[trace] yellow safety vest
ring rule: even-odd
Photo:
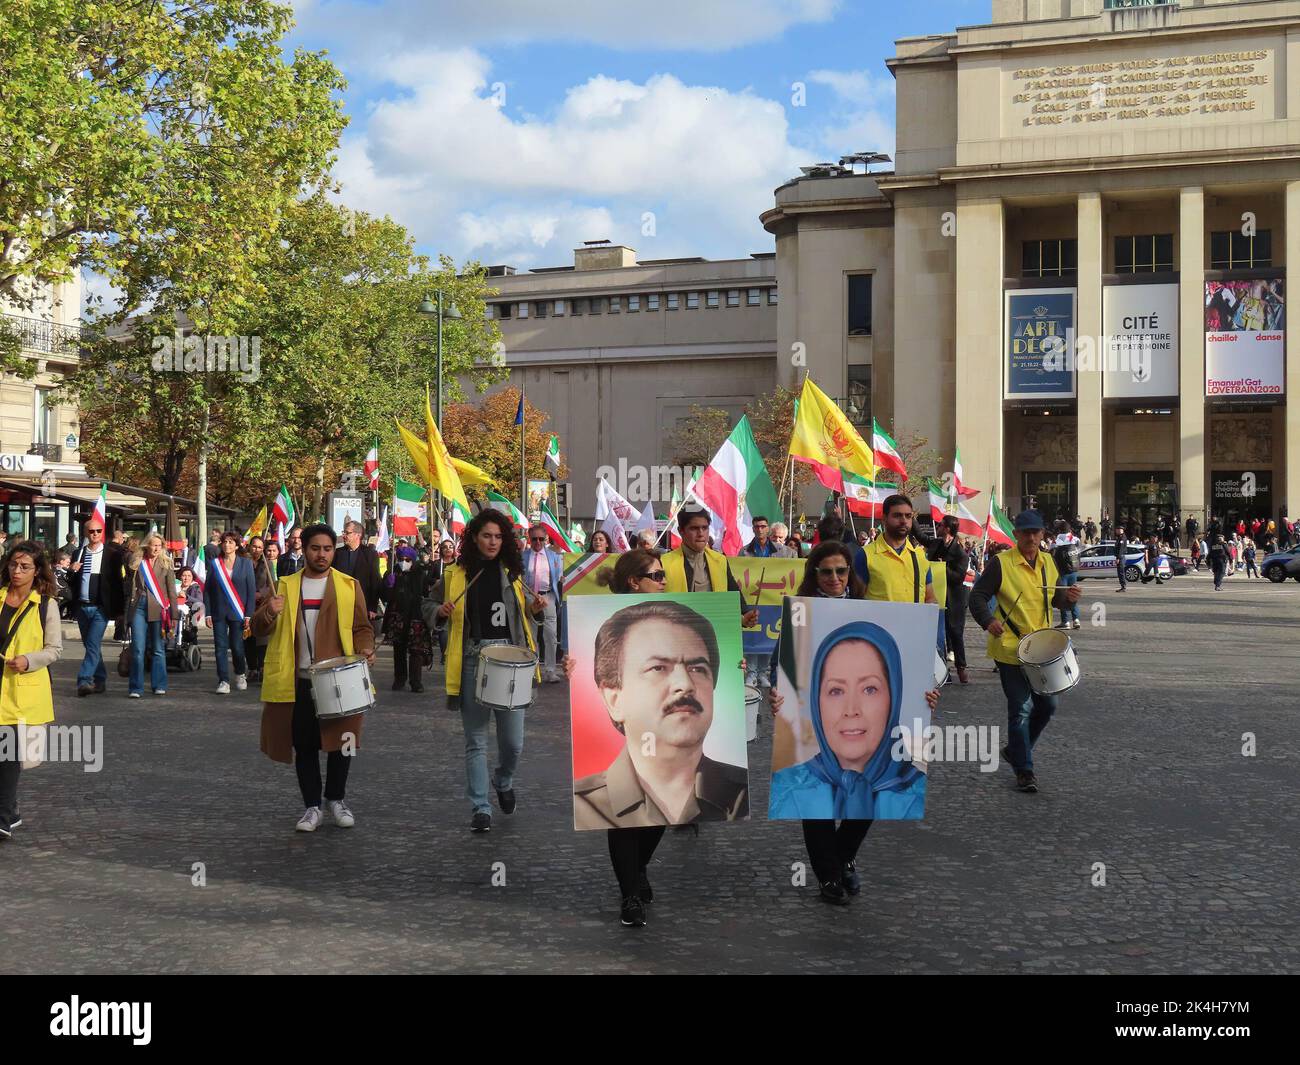
[[[683,549],[679,548],[664,554],[661,558],[665,573],[667,593],[686,593],[690,591],[687,581]],[[727,557],[719,552],[706,548],[704,552],[712,591],[727,591]]]
[[[450,627],[445,665],[446,692],[450,696],[459,696],[461,689],[466,598],[464,594],[466,587],[466,571],[461,564],[444,567],[444,601],[452,601],[455,605],[449,621]],[[512,583],[528,649],[536,653],[536,649],[529,614],[526,607],[522,580],[517,578]],[[541,683],[540,662],[535,672],[535,681]]]
[[[946,560],[930,561],[931,581],[936,601],[941,609],[946,609],[947,601],[947,569]]]
[[[304,569],[277,580],[276,593],[285,597],[285,605],[271,634],[265,658],[261,697],[264,703],[293,703],[296,697],[297,662],[295,639]],[[354,654],[352,626],[354,617],[356,581],[340,571],[330,568],[329,573],[335,593],[340,641],[344,656]]]
[[[1013,665],[1019,663],[1018,646],[1021,639],[1032,632],[1052,627],[1051,603],[1058,580],[1058,572],[1050,553],[1040,549],[1032,568],[1016,546],[997,555],[1001,572],[1001,580],[996,595],[996,610],[993,616],[1003,624],[1002,637],[988,636],[987,654],[996,661]]]
[[[51,686],[48,668],[44,667],[19,674],[6,668],[0,676],[0,725],[16,725],[22,723],[36,725],[48,723],[54,719]],[[43,649],[45,641],[41,613],[41,595],[33,588],[26,602],[18,608],[10,624],[18,623],[6,652],[6,658],[32,654]],[[17,615],[26,610],[28,603],[34,604],[19,623]]]
[[[930,571],[930,563],[921,550],[909,541],[897,552],[889,546],[882,534],[865,547],[868,576],[867,599],[880,601],[925,603],[926,576]]]

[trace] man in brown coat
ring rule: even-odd
[[[351,759],[358,747],[364,712],[322,721],[317,718],[309,671],[311,664],[346,655],[360,655],[374,663],[374,637],[365,598],[356,580],[332,567],[336,533],[323,523],[302,530],[304,569],[278,579],[275,594],[264,601],[252,618],[251,629],[256,636],[269,636],[262,686],[261,750],[274,761],[294,762],[306,810],[296,825],[298,831],[313,832],[321,822],[322,786],[319,751],[329,752],[323,795],[336,825],[351,828],[356,821],[343,798]]]

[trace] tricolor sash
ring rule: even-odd
[[[229,604],[241,620],[246,617],[244,605],[235,588],[230,574],[227,570],[223,559],[219,557],[214,560],[212,572],[217,583],[223,592]]]
[[[153,597],[160,607],[162,623],[164,627],[169,626],[169,614],[170,608],[169,604],[162,595],[156,576],[152,570],[152,564],[150,560],[142,557],[139,569],[144,585],[148,593]]]

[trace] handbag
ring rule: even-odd
[[[119,654],[117,665],[117,672],[119,676],[125,678],[129,677],[132,663],[131,657],[132,653],[131,645],[129,644],[123,646]]]

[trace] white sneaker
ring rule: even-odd
[[[341,828],[352,828],[355,823],[355,818],[344,801],[338,800],[336,801],[327,801],[326,806],[336,825]]]
[[[216,688],[216,694],[229,694],[231,689],[229,683],[225,681],[221,681]]]
[[[236,676],[235,681],[235,688],[241,691],[246,690],[248,686],[247,681],[246,674],[241,674]]]
[[[319,807],[308,807],[297,823],[296,827],[296,831],[303,832],[314,832],[320,824],[322,815]]]
[[[142,697],[142,693],[138,692],[128,692],[128,698],[135,699],[139,699]]]

